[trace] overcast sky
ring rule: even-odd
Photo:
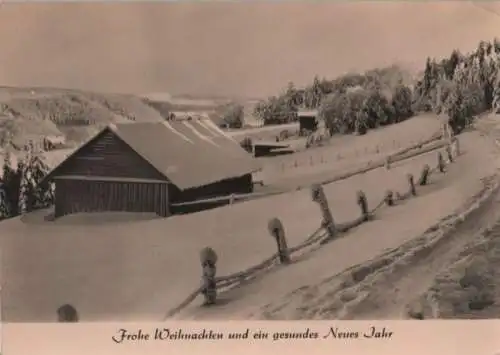
[[[314,75],[333,77],[346,71],[366,69],[398,62],[421,69],[426,56],[447,55],[455,47],[466,51],[472,49],[480,39],[489,40],[500,34],[500,17],[479,7],[487,7],[500,13],[500,3],[474,6],[471,2],[394,2],[323,2],[240,2],[194,3],[44,3],[8,3],[0,6],[0,85],[75,87],[94,90],[138,93],[167,91],[173,93],[260,96],[277,93],[290,80],[300,85],[310,82]]]

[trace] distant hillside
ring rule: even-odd
[[[244,124],[248,126],[260,126],[262,123],[253,115],[254,107],[258,100],[245,98],[209,97],[204,98],[190,95],[172,96],[166,93],[154,93],[141,96],[144,102],[161,113],[163,117],[167,117],[170,112],[202,112],[207,113],[211,120],[218,125],[223,125],[224,121],[224,115],[228,108],[233,104],[238,104],[243,106],[244,114]]]
[[[0,87],[0,149],[10,141],[14,149],[21,150],[30,142],[41,147],[46,140],[64,142],[65,146],[73,147],[88,139],[107,124],[128,121],[152,121],[163,120],[162,114],[171,111],[207,111],[214,110],[218,103],[206,101],[204,105],[186,99],[167,101],[147,101],[142,97],[126,94],[109,94],[52,88],[22,88]]]
[[[262,97],[256,98],[258,97],[237,96],[239,95],[227,96],[215,95],[211,94],[207,94],[202,96],[198,95],[186,94],[178,94],[174,95],[174,99],[179,99],[197,101],[204,101],[209,100],[218,103],[222,103],[232,101],[240,102],[253,101],[251,100],[257,101],[263,98]]]

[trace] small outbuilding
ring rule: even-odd
[[[318,122],[317,118],[318,114],[317,110],[303,110],[297,112],[299,123],[299,128],[301,132],[305,130],[307,130],[313,132],[317,130],[318,128]]]
[[[192,120],[111,124],[71,154],[48,174],[45,179],[55,183],[55,217],[81,212],[125,211],[130,212],[152,212],[165,217],[177,212],[182,213],[187,211],[176,211],[171,208],[172,204],[234,194],[249,193],[253,191],[252,173],[260,170],[259,164],[232,138],[228,136],[209,120]],[[207,204],[191,205],[190,211],[207,208]]]

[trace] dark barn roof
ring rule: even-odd
[[[123,141],[153,167],[181,190],[206,185],[230,178],[237,177],[260,170],[260,163],[250,155],[232,138],[228,136],[209,120],[193,120],[128,123],[112,124],[105,128],[94,137],[84,144],[48,174],[46,179],[50,179],[57,175],[58,168],[78,153],[80,149],[90,144],[104,134],[110,131]]]

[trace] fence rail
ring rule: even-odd
[[[385,196],[374,208],[369,209],[367,199],[363,191],[358,191],[356,202],[361,210],[361,215],[352,221],[339,224],[335,223],[328,206],[328,202],[325,196],[322,185],[318,184],[311,186],[311,200],[319,205],[322,216],[321,226],[317,229],[302,242],[294,247],[287,247],[285,232],[280,220],[276,218],[270,220],[268,226],[269,232],[276,242],[278,251],[258,264],[241,271],[225,276],[216,277],[217,253],[209,247],[203,249],[200,255],[202,270],[202,285],[194,290],[187,298],[176,307],[167,312],[164,319],[174,316],[196,299],[198,295],[202,294],[207,305],[216,303],[217,292],[242,283],[279,264],[285,265],[289,263],[293,255],[314,245],[320,246],[335,239],[340,235],[371,220],[378,211],[385,206],[392,207],[397,206],[399,202],[417,195],[418,187],[428,185],[430,176],[436,173],[446,174],[446,166],[454,162],[455,158],[460,156],[459,140],[455,137],[450,141],[440,141],[430,147],[422,148],[424,144],[432,143],[436,138],[434,138],[425,143],[419,143],[420,149],[413,152],[407,148],[405,152],[399,153],[395,160],[399,162],[397,158],[415,156],[444,147],[447,159],[443,158],[442,152],[438,150],[436,167],[432,168],[426,163],[416,183],[412,174],[407,174],[408,191],[401,193],[397,191],[387,191]]]
[[[272,196],[272,195],[281,194],[288,191],[284,191],[278,190],[280,191],[271,191],[258,193],[238,194],[234,194],[227,196],[223,196],[203,199],[192,201],[183,202],[170,204],[171,207],[178,207],[195,205],[202,204],[207,204],[227,201],[229,203],[241,200],[254,199],[261,197]]]

